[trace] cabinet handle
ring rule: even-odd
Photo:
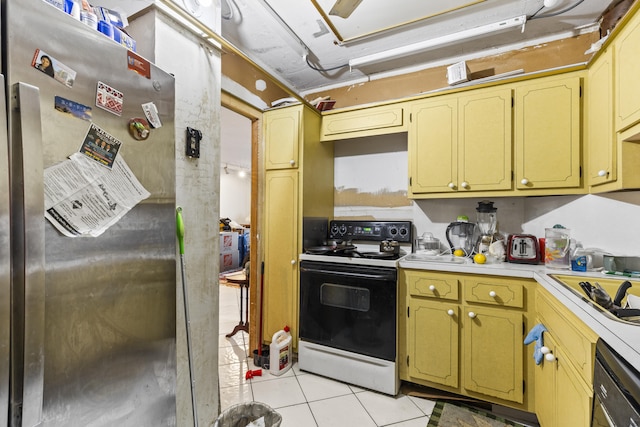
[[[452,182],[451,181],[448,185],[448,186],[450,189],[454,189],[455,188],[455,184]]]
[[[469,187],[469,183],[465,181],[464,180],[461,184],[461,185],[463,188],[467,188]]]
[[[453,317],[455,313],[453,309],[449,309],[447,312],[448,315],[452,317]]]
[[[545,355],[550,353],[550,349],[548,347],[544,346],[543,345],[540,350],[542,354],[546,354]]]
[[[289,162],[291,166],[294,166],[295,164],[295,160],[291,159],[293,160],[289,160],[291,161]]]
[[[433,292],[433,291],[437,290],[436,289],[435,285],[430,285],[429,288],[429,290]]]
[[[555,362],[556,360],[556,358],[553,353],[549,353],[545,355],[545,360],[549,362]]]
[[[291,260],[291,265],[295,265],[296,264],[296,260]]]
[[[529,184],[529,180],[525,178],[524,177],[521,181],[522,186],[523,185],[527,185]]]
[[[608,175],[608,172],[605,170],[601,170],[598,172],[598,176],[600,177],[604,177]]]
[[[473,319],[474,318],[476,317],[476,313],[471,311],[471,312],[468,313],[468,316]]]
[[[497,294],[496,293],[495,291],[490,291],[489,294],[490,297],[495,298]]]

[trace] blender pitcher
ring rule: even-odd
[[[489,250],[490,245],[493,243],[495,234],[497,229],[497,208],[493,206],[493,202],[485,200],[478,203],[476,210],[477,212],[477,224],[479,235],[475,250],[478,253],[486,254]]]
[[[472,254],[474,245],[474,233],[476,224],[468,222],[468,217],[462,215],[457,217],[457,221],[450,223],[446,230],[446,237],[451,249],[452,254],[457,249],[462,249],[467,257]]]

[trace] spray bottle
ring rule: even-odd
[[[292,339],[289,327],[285,325],[284,329],[277,332],[273,335],[271,344],[270,345],[270,366],[269,370],[272,375],[278,376],[286,372],[292,365]]]

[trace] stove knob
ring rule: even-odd
[[[337,235],[339,231],[337,225],[333,225],[331,228],[331,234],[332,236]]]
[[[343,235],[346,233],[347,229],[345,225],[344,224],[340,226],[339,231],[340,234]]]
[[[404,237],[406,237],[408,235],[408,231],[407,228],[403,227],[401,227],[399,231],[399,234]]]
[[[393,237],[394,237],[398,234],[398,230],[395,226],[391,226],[389,229],[389,234]]]

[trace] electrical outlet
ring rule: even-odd
[[[188,127],[187,128],[186,154],[186,156],[194,158],[200,158],[200,142],[202,138],[202,132],[196,129]]]

